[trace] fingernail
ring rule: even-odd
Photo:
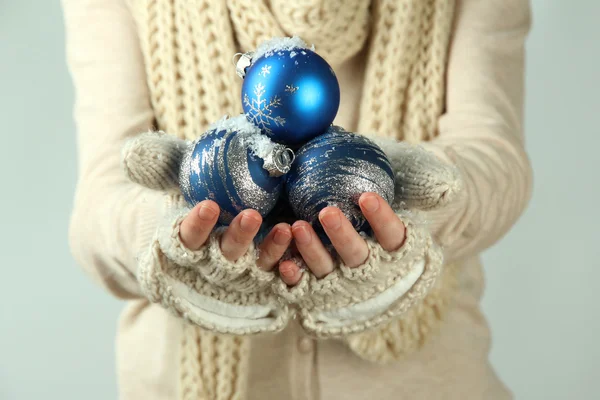
[[[211,207],[207,206],[201,206],[198,211],[198,215],[201,220],[206,221],[211,221],[215,218],[217,213]]]
[[[297,243],[302,245],[306,245],[310,243],[311,241],[311,235],[306,227],[302,225],[295,227],[293,229],[294,238]]]
[[[341,226],[341,222],[340,213],[336,211],[327,211],[320,215],[320,219],[321,223],[325,226],[325,228],[334,230],[339,228]]]
[[[296,275],[297,269],[294,264],[284,264],[280,266],[280,273],[284,276],[288,278],[292,278]]]
[[[244,214],[240,220],[240,227],[242,231],[247,232],[252,232],[256,230],[259,226],[260,224],[260,220],[250,215],[246,214]]]
[[[285,230],[279,229],[275,232],[273,239],[274,243],[278,245],[284,245],[289,243],[291,238],[291,236],[289,232]]]
[[[378,210],[379,208],[379,201],[377,197],[373,195],[368,195],[363,197],[361,202],[364,209],[369,212],[374,212]]]

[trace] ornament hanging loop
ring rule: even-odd
[[[290,171],[292,164],[295,160],[295,156],[294,152],[290,149],[280,144],[276,144],[273,150],[269,154],[268,156],[264,158],[263,168],[267,170],[270,176],[274,177],[278,177],[283,175]]]
[[[287,147],[283,153],[281,153],[284,158],[285,161],[286,159],[287,165],[292,165],[295,159],[295,153],[290,149],[288,148]]]
[[[237,53],[233,55],[232,61],[236,68],[236,72],[239,77],[243,79],[246,73],[246,69],[251,65],[254,52],[248,52],[244,53]],[[239,57],[236,61],[236,59],[239,55]]]

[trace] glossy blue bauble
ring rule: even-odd
[[[227,226],[235,216],[244,209],[251,208],[257,210],[262,216],[266,216],[276,204],[283,189],[283,178],[279,176],[273,176],[265,167],[265,160],[257,156],[250,146],[250,135],[233,129],[221,128],[216,128],[210,130],[191,144],[184,154],[180,168],[179,181],[181,191],[189,205],[193,207],[197,203],[209,199],[215,201],[221,208],[219,223]]]
[[[242,89],[242,99],[243,109],[247,119],[276,142],[295,147],[301,145],[326,131],[336,117],[340,101],[340,90],[338,81],[332,68],[323,58],[313,51],[303,48],[271,52],[259,57],[246,69]]]
[[[319,211],[328,206],[339,207],[357,231],[368,231],[370,227],[358,205],[359,196],[365,192],[375,192],[391,205],[394,198],[394,176],[390,162],[383,150],[370,140],[363,136],[348,132],[337,126],[331,126],[326,133],[310,141],[299,150],[291,170],[286,176],[286,192],[290,205],[298,217],[311,223],[318,233],[321,229],[318,219]]]

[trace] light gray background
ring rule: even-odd
[[[485,254],[488,285],[483,304],[495,336],[491,359],[501,378],[513,389],[519,399],[599,399],[600,355],[596,290],[600,281],[598,211],[600,160],[599,116],[600,32],[600,1],[533,0],[534,26],[528,45],[526,136],[535,171],[535,195],[525,215],[506,238]],[[0,300],[0,400],[50,399],[116,399],[113,344],[116,321],[122,305],[89,281],[71,259],[66,241],[68,219],[74,191],[76,160],[72,113],[73,93],[64,60],[62,16],[58,1],[0,1],[0,120],[2,131],[0,150],[1,192],[0,247],[1,251]]]

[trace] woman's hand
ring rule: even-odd
[[[357,267],[365,262],[369,254],[368,247],[366,243],[339,209],[334,207],[327,207],[320,212],[319,219],[325,231],[343,262],[349,267]],[[374,193],[363,193],[359,200],[359,205],[364,215],[369,222],[378,241],[385,251],[395,251],[401,247],[405,239],[405,226],[392,209],[380,196]],[[291,228],[297,249],[302,256],[309,269],[319,278],[323,277],[332,272],[335,264],[333,259],[308,222],[298,220]],[[281,277],[286,284],[291,285],[297,284],[301,277],[302,271],[293,261],[287,260],[281,263],[279,267]]]
[[[249,209],[243,211],[235,217],[221,238],[221,250],[225,258],[234,262],[245,254],[258,232],[263,220],[257,211]],[[219,206],[214,201],[206,200],[196,205],[181,223],[180,230],[180,238],[183,244],[191,250],[197,250],[204,245],[216,223],[220,212]],[[274,227],[259,247],[259,256],[256,264],[265,271],[271,270],[276,266],[292,241],[292,233],[291,228],[288,224],[280,223]]]

